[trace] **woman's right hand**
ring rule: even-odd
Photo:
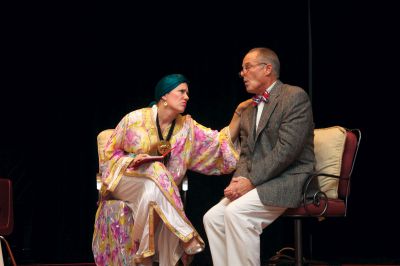
[[[149,157],[151,155],[145,154],[138,154],[129,165],[129,167],[133,167],[137,164],[139,164],[145,157]]]
[[[235,110],[231,121],[229,125],[230,134],[232,142],[235,142],[239,134],[239,132],[240,118],[243,111],[252,103],[252,99],[248,99],[240,103]]]
[[[241,113],[254,101],[251,99],[247,99],[249,100],[246,100],[240,103],[236,109],[235,112],[238,112],[241,116]]]

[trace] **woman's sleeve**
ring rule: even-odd
[[[218,175],[231,173],[235,169],[239,156],[239,152],[235,147],[230,138],[229,127],[226,127],[220,131],[210,129],[201,125],[194,121],[193,122],[193,145],[188,169],[208,175]]]
[[[133,158],[129,153],[125,152],[124,148],[124,144],[126,132],[128,124],[128,116],[125,116],[120,122],[115,129],[104,149],[105,161],[102,167],[104,169],[102,177],[103,183],[102,192],[106,192],[104,190],[113,191],[116,186],[121,178],[123,174],[129,165]]]

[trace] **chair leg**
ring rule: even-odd
[[[10,257],[12,265],[15,266],[17,266],[15,259],[11,250],[10,246],[7,241],[3,236],[0,236],[0,241],[3,241],[5,243],[7,251]]]
[[[296,266],[301,266],[305,263],[305,259],[303,257],[302,234],[302,221],[300,218],[296,218],[295,220],[294,218],[294,248],[288,247],[283,248],[277,252],[275,256],[274,256],[269,259],[269,265],[271,266],[276,265],[280,263],[286,263],[293,264]],[[293,257],[284,253],[288,251],[294,253],[294,257]]]
[[[306,259],[303,255],[303,249],[302,228],[302,220],[300,219],[296,219],[294,220],[295,244],[295,251],[294,265],[298,266],[314,264],[326,265],[330,263],[322,261],[315,260],[311,259]],[[312,247],[310,247],[310,250],[312,250]]]
[[[295,264],[296,266],[300,266],[303,265],[303,260],[302,241],[302,223],[301,219],[295,219],[294,222],[295,241]]]

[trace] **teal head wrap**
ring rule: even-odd
[[[174,89],[179,85],[182,83],[189,83],[188,79],[183,75],[181,74],[169,74],[171,75],[164,76],[157,84],[155,88],[155,102],[153,101],[150,105],[150,106],[158,102],[161,98],[163,96],[168,93]]]

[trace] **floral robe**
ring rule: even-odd
[[[135,168],[128,167],[135,154],[156,154],[156,146],[159,140],[155,122],[157,106],[150,108],[145,108],[131,112],[125,116],[117,126],[110,138],[104,151],[105,164],[100,165],[103,183],[100,194],[105,198],[114,191],[123,177],[138,178],[146,178],[153,181],[162,193],[162,200],[173,208],[176,213],[191,227],[192,233],[188,235],[180,232],[180,228],[175,226],[165,209],[153,202],[149,202],[148,209],[143,215],[147,215],[149,223],[153,222],[154,210],[160,216],[171,232],[181,240],[185,242],[189,241],[192,237],[196,237],[203,246],[205,244],[186,216],[184,210],[178,187],[185,175],[187,169],[209,175],[218,175],[230,173],[235,169],[239,154],[231,141],[228,126],[219,132],[205,127],[199,124],[188,115],[183,116],[179,115],[176,120],[176,124],[170,141],[172,149],[170,158],[166,166],[160,162],[145,163]],[[135,252],[135,263],[141,262],[145,258],[155,254],[154,239],[133,239],[123,238],[117,241],[128,241],[127,245]],[[93,246],[96,263],[100,265],[110,265],[105,262],[104,251],[111,255],[117,252],[103,250],[105,246]],[[96,222],[105,221],[104,211],[99,210],[104,206],[100,205],[96,217]],[[135,233],[147,238],[154,238],[154,232],[147,234]],[[94,237],[99,233],[101,226],[96,223]],[[170,253],[177,252],[177,247],[170,247]],[[142,242],[146,244],[139,252],[138,247]],[[132,210],[137,216],[139,211],[143,214],[143,210]],[[168,132],[170,128],[166,128],[163,136]],[[131,232],[124,229],[120,232]],[[122,213],[126,212],[120,206]],[[133,261],[126,263],[132,265]],[[177,254],[178,258],[183,254]]]

